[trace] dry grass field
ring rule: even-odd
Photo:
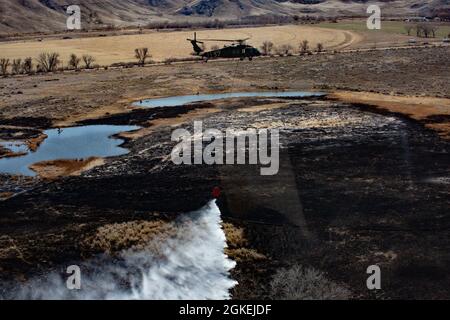
[[[433,24],[436,29],[436,37],[432,38],[426,38],[416,37],[416,32],[414,29],[410,30],[410,34],[409,36],[406,27],[407,25],[415,26],[415,23],[407,23],[403,21],[382,21],[381,28],[380,30],[368,30],[366,24],[366,20],[362,19],[353,19],[349,20],[343,20],[338,23],[319,23],[320,27],[338,30],[346,30],[357,34],[365,40],[358,42],[358,48],[387,47],[395,45],[406,45],[410,39],[416,39],[417,43],[424,42],[439,43],[450,34],[450,23],[446,22],[433,22]]]
[[[7,58],[11,59],[31,57],[35,58],[42,52],[58,52],[64,65],[66,65],[71,53],[79,55],[88,54],[95,56],[97,65],[109,65],[114,63],[135,61],[134,54],[134,48],[148,47],[154,61],[162,61],[168,58],[182,58],[189,57],[192,51],[191,44],[185,39],[192,37],[194,31],[180,31],[162,32],[152,31],[143,34],[95,37],[71,39],[47,39],[28,41],[17,41],[0,43],[0,58]],[[302,40],[308,40],[313,48],[320,42],[324,44],[325,48],[333,49],[346,47],[358,41],[360,37],[355,33],[351,31],[296,25],[286,25],[284,26],[274,26],[213,30],[203,30],[197,32],[198,38],[240,39],[250,37],[249,44],[258,47],[265,41],[271,41],[276,46],[290,44],[296,50]],[[222,46],[222,42],[207,42],[207,49],[214,45]]]

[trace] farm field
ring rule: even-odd
[[[199,39],[238,39],[249,38],[248,43],[259,48],[264,41],[270,41],[274,44],[275,48],[284,45],[291,45],[296,52],[301,41],[308,40],[310,48],[315,48],[318,43],[322,43],[325,49],[332,50],[383,47],[405,46],[414,35],[414,31],[408,36],[405,27],[405,23],[400,21],[383,21],[381,30],[367,30],[365,20],[344,20],[337,23],[323,23],[316,25],[292,25],[253,27],[222,29],[185,30],[181,31],[172,30],[166,31],[145,30],[141,33],[136,30],[129,30],[128,34],[121,32],[111,32],[88,34],[81,33],[54,35],[0,42],[0,58],[14,59],[31,57],[35,59],[41,52],[56,52],[60,54],[61,66],[65,66],[71,54],[81,55],[88,54],[94,56],[96,65],[105,66],[117,63],[126,63],[135,61],[134,48],[148,47],[154,62],[161,62],[167,59],[181,59],[191,57],[192,51],[191,45],[186,39],[192,37],[195,30]],[[440,23],[436,33],[436,38],[418,38],[418,42],[441,42],[450,32],[450,24]],[[214,46],[222,47],[223,42],[207,41],[205,45],[207,50]]]
[[[162,32],[153,31],[142,34],[94,37],[70,39],[49,39],[44,38],[40,41],[17,41],[0,43],[0,57],[12,59],[31,57],[35,58],[42,52],[58,52],[64,64],[72,53],[77,55],[90,54],[96,58],[96,63],[100,65],[110,65],[114,63],[135,61],[134,54],[134,48],[148,47],[154,61],[163,61],[167,58],[184,58],[189,57],[192,51],[192,45],[185,39],[193,37],[193,31],[170,31]],[[286,25],[284,26],[276,26],[209,30],[201,30],[197,32],[198,38],[207,39],[235,39],[250,38],[249,44],[259,48],[264,41],[272,41],[276,47],[286,44],[292,45],[296,51],[302,40],[308,40],[311,47],[315,47],[319,42],[324,44],[325,48],[332,49],[338,49],[353,45],[360,41],[360,37],[352,32],[344,30],[337,30],[297,25]],[[207,49],[214,45],[222,46],[222,42],[206,42]]]
[[[71,54],[81,55],[88,54],[94,56],[96,65],[105,66],[118,63],[126,63],[135,61],[134,48],[148,47],[152,57],[152,61],[161,62],[167,59],[181,59],[190,57],[192,53],[192,47],[186,39],[192,37],[195,30],[145,31],[131,30],[128,35],[121,32],[114,32],[96,33],[95,35],[79,33],[44,36],[40,38],[35,36],[28,39],[0,42],[0,58],[14,59],[35,58],[42,52],[59,52],[62,66],[66,64]],[[407,45],[409,39],[414,38],[414,29],[409,37],[405,28],[406,23],[401,21],[382,21],[382,30],[367,30],[366,20],[357,19],[353,20],[343,20],[337,23],[321,23],[317,25],[292,25],[253,27],[206,30],[196,30],[199,39],[238,39],[249,38],[248,43],[256,47],[260,47],[264,41],[270,41],[277,47],[284,45],[291,45],[296,52],[301,41],[308,40],[311,48],[315,47],[318,43],[322,43],[326,49],[331,50],[399,46]],[[435,38],[418,38],[418,41],[439,42],[450,34],[450,23],[439,23]],[[214,46],[222,46],[223,42],[207,41],[205,45],[207,50]]]
[[[336,23],[330,23],[328,22],[319,24],[320,27],[333,29],[340,30],[345,30],[358,32],[377,33],[393,34],[398,35],[403,35],[407,36],[407,32],[405,28],[406,22],[400,21],[382,21],[381,30],[379,31],[367,31],[366,20],[355,19],[353,20],[343,20]],[[438,28],[436,34],[436,38],[444,38],[450,34],[450,23],[442,22],[437,24]],[[411,32],[411,36],[413,36],[415,32]],[[414,24],[413,22],[409,24]]]
[[[318,25],[322,28],[327,28],[335,30],[345,30],[358,35],[362,40],[357,42],[353,47],[364,48],[405,46],[410,39],[416,39],[417,43],[429,42],[430,43],[439,43],[450,34],[450,23],[437,23],[438,28],[437,29],[435,38],[427,38],[417,37],[414,28],[408,36],[405,26],[408,24],[402,21],[382,21],[381,30],[368,30],[366,24],[366,20],[357,19],[352,20],[344,20],[337,23],[322,23]],[[414,25],[414,23],[409,24]]]

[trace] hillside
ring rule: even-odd
[[[368,4],[364,0],[221,0],[81,0],[77,1],[82,8],[82,21],[83,27],[89,29],[97,26],[116,25],[114,26],[143,25],[153,22],[216,19],[234,19],[242,17],[265,15],[300,15],[304,14],[330,16],[351,15],[364,15]],[[0,33],[29,32],[39,31],[43,32],[64,30],[66,18],[65,10],[70,1],[66,0],[0,0]],[[383,9],[383,15],[398,15],[435,14],[441,10],[450,9],[450,0],[434,0],[430,1],[410,0],[383,0],[378,2]]]

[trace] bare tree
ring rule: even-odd
[[[8,66],[10,65],[10,60],[8,59],[3,58],[1,59],[0,60],[0,71],[2,75],[7,75]]]
[[[13,59],[12,66],[11,64],[12,74],[20,74],[21,72],[21,67],[22,61],[19,57],[19,59]]]
[[[435,37],[438,27],[437,26],[430,23],[421,23],[416,25],[416,35],[419,37],[423,37],[427,38],[431,36],[434,37]]]
[[[287,56],[292,55],[293,48],[292,46],[288,44],[284,44],[279,47],[277,51],[279,55],[283,56],[285,55]]]
[[[433,39],[434,38],[436,37],[436,33],[439,28],[437,25],[430,25],[430,30],[432,34]]]
[[[26,74],[31,74],[33,70],[33,65],[32,58],[30,57],[26,57],[28,58],[25,58],[22,64],[22,72]]]
[[[261,47],[262,53],[264,55],[270,55],[274,47],[274,44],[270,41],[264,41]]]
[[[429,25],[424,23],[424,24],[421,25],[422,32],[426,39],[427,38],[428,38],[431,33],[431,30]]]
[[[51,53],[45,52],[39,55],[37,59],[39,64],[40,69],[45,72],[51,72],[55,71],[57,67],[60,62],[59,58],[59,54],[55,52]]]
[[[406,24],[404,27],[405,31],[406,31],[408,36],[410,36],[413,29],[414,29],[414,25],[410,24]]]
[[[78,70],[81,59],[74,54],[72,54],[70,55],[69,64],[69,68],[76,70]]]
[[[321,52],[323,51],[324,47],[322,43],[317,43],[316,50],[316,51],[320,53]]]
[[[89,55],[84,55],[83,54],[82,59],[85,65],[86,69],[88,69],[92,68],[92,64],[95,62],[95,58],[93,56]]]
[[[138,48],[136,49],[135,50],[135,58],[138,59],[138,64],[142,66],[146,64],[145,63],[146,59],[150,57],[150,55],[148,51],[148,48]]]
[[[47,59],[49,68],[49,71],[55,71],[57,67],[60,62],[59,57],[59,53],[54,52],[49,54],[48,53]]]
[[[420,37],[422,33],[422,29],[420,25],[415,25],[416,35],[418,37]]]
[[[300,53],[302,54],[306,54],[308,52],[309,48],[309,41],[307,40],[303,40],[300,44]]]

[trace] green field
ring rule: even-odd
[[[368,30],[366,24],[366,20],[359,19],[357,20],[349,20],[343,21],[336,23],[331,23],[327,22],[318,24],[321,27],[353,31],[360,32],[380,32],[376,31]],[[380,31],[385,33],[392,34],[396,34],[407,35],[407,31],[405,29],[406,22],[398,21],[382,21],[381,27]],[[434,23],[439,26],[439,28],[436,33],[436,38],[443,38],[447,37],[450,33],[450,23],[438,22],[440,23]],[[414,36],[414,29],[410,35]]]

